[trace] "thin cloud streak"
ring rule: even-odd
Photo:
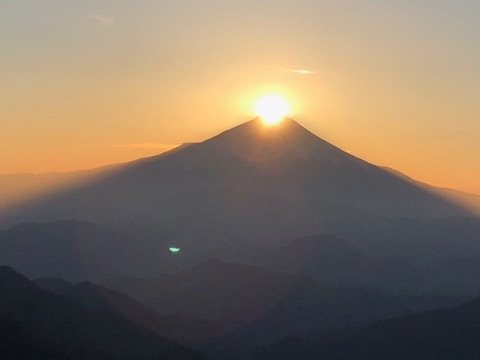
[[[291,73],[301,75],[310,75],[315,74],[318,72],[305,69],[281,69],[280,71],[288,73]]]
[[[110,26],[114,24],[114,18],[112,17],[107,16],[98,14],[91,14],[88,18],[94,21],[101,25],[108,26]]]
[[[131,144],[117,144],[109,145],[109,147],[118,148],[127,148],[146,149],[164,149],[166,150],[171,149],[178,146],[179,145],[173,144],[153,143],[135,143]]]

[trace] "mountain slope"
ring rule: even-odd
[[[260,261],[265,266],[277,272],[291,274],[304,274],[312,277],[322,284],[354,286],[373,286],[378,278],[380,271],[385,269],[382,262],[367,256],[356,248],[345,241],[334,236],[324,235],[322,236],[309,236],[292,241],[283,246],[271,249]]]
[[[180,341],[190,341],[199,339],[205,337],[210,337],[221,332],[221,329],[213,323],[205,321],[197,320],[191,317],[178,313],[166,316],[161,316],[150,308],[124,294],[109,289],[100,285],[89,282],[84,282],[76,284],[68,283],[62,280],[53,278],[41,278],[34,281],[37,285],[68,298],[73,302],[77,303],[96,312],[107,314],[111,314],[126,319],[139,327],[139,328],[151,331],[163,337]]]
[[[480,195],[475,194],[462,191],[450,188],[437,187],[415,180],[399,171],[392,169],[388,167],[381,167],[385,170],[401,178],[434,194],[437,194],[456,203],[461,204],[467,208],[473,215],[480,215]]]
[[[187,250],[178,256],[172,256],[168,248],[173,245],[169,239],[150,232],[135,226],[130,226],[120,229],[112,229],[106,225],[99,225],[89,222],[73,220],[65,220],[51,223],[22,223],[4,231],[0,231],[0,265],[7,265],[19,270],[27,276],[32,278],[47,277],[55,277],[74,282],[81,281],[99,281],[108,278],[127,275],[140,276],[149,276],[190,266],[194,260]]]
[[[459,360],[476,359],[480,357],[480,300],[477,299],[454,308],[441,310],[427,311],[385,321],[364,328],[354,329],[349,331],[339,332],[313,340],[307,341],[292,338],[280,341],[274,344],[257,358],[263,360],[311,360],[315,359],[356,360],[378,360],[382,359],[397,360],[405,359],[418,360],[430,359],[447,360]]]
[[[56,344],[51,342],[13,322],[0,317],[0,352],[2,359],[11,360],[23,359],[34,360],[79,360],[87,356],[91,359],[102,359],[93,353],[76,353]]]
[[[178,313],[190,314],[194,317],[222,324],[227,333],[237,334],[251,342],[260,342],[277,338],[291,334],[305,334],[315,330],[325,329],[354,324],[360,324],[397,314],[401,314],[409,309],[422,309],[441,304],[450,303],[448,299],[429,297],[400,297],[384,295],[378,292],[355,287],[339,287],[318,285],[309,277],[297,275],[280,275],[269,271],[262,267],[223,263],[212,259],[179,274],[167,274],[154,278],[121,278],[108,281],[105,286],[133,297],[163,315]]]
[[[130,322],[112,314],[97,312],[39,287],[9,267],[1,266],[0,271],[0,317],[30,332],[36,341],[42,338],[46,345],[65,353],[71,358],[85,358],[126,359],[142,359],[149,360],[153,358],[170,359],[199,359],[199,355],[170,341],[164,340],[150,332],[136,327]]]
[[[70,220],[49,224],[21,224],[0,233],[0,264],[12,266],[28,276],[35,277],[53,276],[71,280],[78,280],[107,277],[121,273],[132,269],[131,249],[124,236],[91,223]]]

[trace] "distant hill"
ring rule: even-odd
[[[312,236],[294,240],[283,246],[271,248],[254,261],[278,273],[309,275],[320,284],[338,286],[360,286],[379,289],[387,292],[401,294],[435,294],[461,296],[477,294],[480,289],[480,255],[472,251],[469,255],[467,249],[474,249],[474,243],[479,241],[480,222],[476,220],[455,220],[443,220],[441,226],[434,221],[428,223],[422,222],[418,223],[405,221],[393,228],[388,228],[385,223],[375,231],[369,230],[365,235],[366,239],[357,238],[357,243],[366,249],[361,251],[345,240],[329,235]],[[374,249],[375,245],[382,252],[391,256],[379,257]],[[387,234],[379,235],[385,229]],[[366,255],[365,250],[371,255]]]
[[[24,354],[19,346],[31,346],[31,352],[38,350],[51,355],[53,359],[114,359],[123,360],[134,359],[138,360],[163,359],[201,359],[200,355],[171,341],[164,340],[148,330],[141,329],[130,322],[112,313],[97,311],[92,308],[84,306],[63,296],[55,294],[38,286],[9,267],[1,266],[0,271],[0,318],[3,324],[0,328],[6,330],[8,337],[0,339],[0,345],[3,345],[14,354]],[[24,357],[30,359],[29,352],[27,350]],[[8,332],[19,330],[17,335]],[[50,358],[46,354],[44,358]]]
[[[414,360],[434,359],[439,360],[467,360],[480,358],[480,300],[477,299],[454,308],[421,312],[377,323],[367,327],[337,332],[312,340],[303,340],[296,338],[290,338],[276,342],[258,356],[257,360],[311,360],[315,359],[336,360],[401,360],[405,359]]]
[[[181,248],[180,253],[172,254],[168,248],[176,243],[165,237],[155,235],[136,227],[113,230],[107,226],[72,220],[44,224],[34,223],[21,224],[0,233],[0,265],[12,266],[31,278],[52,277],[75,282],[86,280],[99,283],[107,279],[122,277],[154,278],[162,274],[183,271],[208,259],[216,258],[224,262],[260,266],[277,273],[288,275],[306,275],[323,285],[347,287],[368,287],[399,294],[432,294],[460,296],[477,294],[480,275],[480,219],[470,218],[450,218],[446,219],[392,219],[358,225],[355,232],[347,231],[348,241],[329,235],[310,236],[290,241],[285,244],[237,242],[228,248],[216,247],[202,255],[189,248]]]
[[[177,313],[165,316],[161,316],[150,308],[128,296],[91,282],[83,282],[76,284],[69,283],[60,279],[50,278],[40,278],[35,280],[36,284],[55,293],[65,296],[73,302],[77,303],[94,311],[123,318],[143,329],[151,331],[162,337],[182,341],[191,341],[220,334],[222,329],[215,324],[210,322],[198,320],[183,314]]]
[[[133,297],[163,315],[178,313],[189,314],[194,317],[221,324],[226,329],[225,334],[235,334],[252,343],[263,342],[291,334],[303,335],[313,332],[347,325],[364,324],[377,319],[381,319],[413,309],[424,309],[451,303],[451,299],[434,297],[394,296],[384,295],[375,291],[352,287],[321,286],[308,277],[296,275],[279,275],[260,267],[224,263],[213,260],[201,264],[181,273],[165,275],[149,279],[128,277],[110,280],[105,286]]]
[[[269,268],[280,273],[295,274],[304,274],[312,277],[322,284],[356,286],[373,286],[376,281],[379,287],[379,271],[386,269],[383,263],[366,255],[344,240],[334,236],[326,235],[306,237],[294,240],[283,246],[272,248],[259,262]]]

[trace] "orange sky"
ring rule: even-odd
[[[479,4],[471,1],[450,2],[445,0],[372,2],[354,1],[203,1],[165,2],[113,0],[87,0],[75,4],[46,0],[42,2],[28,0],[1,5],[0,23],[0,173],[63,171],[93,167],[155,154],[183,142],[203,140],[254,116],[251,104],[257,96],[270,91],[283,93],[292,104],[295,119],[321,137],[368,161],[397,169],[425,182],[480,193],[480,109],[477,104],[480,92]]]

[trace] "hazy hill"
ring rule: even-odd
[[[152,235],[135,227],[114,231],[105,226],[73,220],[44,224],[21,224],[0,233],[0,265],[8,265],[18,269],[30,277],[54,277],[76,282],[87,280],[97,282],[122,276],[155,277],[161,274],[182,271],[207,259],[217,258],[225,262],[232,262],[261,266],[282,274],[303,274],[311,277],[322,285],[365,287],[382,289],[393,293],[414,294],[439,294],[453,296],[477,294],[480,277],[479,253],[480,219],[470,218],[452,219],[392,219],[371,223],[360,223],[349,241],[329,235],[311,236],[290,241],[283,245],[239,241],[227,247],[214,247],[207,249],[203,257],[190,248],[184,248],[177,254],[170,253],[168,247],[176,244],[168,238]]]
[[[69,283],[60,279],[50,278],[40,278],[35,280],[36,284],[55,293],[65,296],[73,302],[77,303],[94,311],[106,314],[110,314],[130,321],[138,326],[139,328],[151,331],[163,337],[181,341],[190,341],[213,336],[221,333],[221,328],[210,322],[198,320],[183,314],[177,313],[165,316],[161,316],[156,312],[138,301],[128,296],[118,292],[90,282],[83,282],[76,284]]]
[[[33,277],[53,276],[71,280],[81,280],[116,275],[120,273],[132,273],[133,262],[129,246],[133,246],[124,236],[91,223],[70,220],[49,224],[39,224],[35,223],[18,225],[0,233],[0,264],[12,266],[28,276]]]
[[[290,274],[304,274],[312,277],[322,284],[365,286],[373,286],[379,278],[379,271],[384,269],[383,263],[366,255],[344,240],[329,235],[306,237],[294,240],[283,246],[273,248],[258,262],[271,269],[278,272]]]
[[[236,264],[227,264],[213,260],[201,264],[181,273],[165,275],[149,279],[132,277],[115,279],[106,283],[107,287],[126,294],[146,304],[156,311],[164,315],[176,313],[190,314],[195,317],[222,324],[227,331],[251,342],[260,342],[277,338],[291,334],[304,334],[334,327],[365,323],[414,309],[431,308],[452,301],[445,298],[393,296],[384,295],[378,292],[354,287],[321,286],[308,277],[296,275],[280,275],[259,267]]]
[[[480,289],[480,255],[470,250],[478,247],[480,224],[478,220],[471,219],[455,220],[443,219],[441,226],[437,221],[416,223],[411,221],[405,221],[393,228],[389,228],[385,223],[375,230],[369,229],[367,233],[356,237],[356,244],[364,247],[363,251],[344,240],[330,235],[314,236],[294,240],[283,246],[270,248],[256,258],[255,262],[279,273],[308,275],[321,284],[339,286],[360,286],[381,289],[387,292],[401,294],[434,294],[456,296],[477,294]]]
[[[39,287],[9,267],[2,266],[0,270],[0,317],[12,324],[13,328],[18,327],[22,329],[20,333],[30,334],[32,340],[22,345],[44,346],[46,350],[61,354],[67,354],[64,359],[88,358],[119,359],[200,359],[199,355],[170,341],[163,340],[151,332],[141,329],[130,322],[112,313],[98,311],[82,305],[63,296],[57,295]]]
[[[454,308],[439,310],[427,311],[385,321],[366,327],[335,333],[312,340],[303,340],[292,338],[283,340],[273,344],[257,358],[263,360],[311,360],[315,359],[356,360],[378,360],[382,359],[397,360],[409,359],[414,360],[436,359],[441,360],[463,360],[478,359],[480,355],[480,300],[477,299]]]

